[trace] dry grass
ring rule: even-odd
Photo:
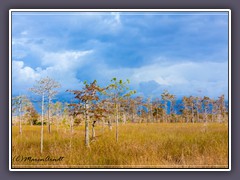
[[[67,127],[61,129],[57,132],[54,126],[52,133],[48,134],[46,126],[44,130],[44,153],[40,155],[40,126],[23,126],[23,135],[18,135],[18,129],[15,125],[12,129],[12,146],[13,168],[228,168],[228,128],[227,124],[219,124],[215,123],[206,125],[200,123],[196,124],[174,123],[171,124],[157,123],[151,124],[121,124],[119,127],[119,142],[116,144],[114,130],[110,131],[106,126],[103,134],[100,126],[96,128],[97,139],[91,142],[91,148],[84,147],[84,127],[76,127],[72,136]],[[18,156],[22,157],[43,158],[49,156],[52,158],[65,157],[62,161],[57,162],[43,161],[38,162],[20,161],[15,160]]]

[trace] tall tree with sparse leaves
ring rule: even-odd
[[[89,125],[90,117],[89,113],[93,107],[95,102],[99,101],[99,97],[98,92],[100,92],[104,91],[104,89],[97,85],[97,81],[95,79],[93,82],[89,84],[85,81],[84,84],[84,88],[81,90],[66,90],[69,92],[73,93],[75,97],[79,102],[80,103],[72,103],[68,105],[73,107],[72,110],[74,115],[83,114],[84,114],[85,118],[85,145],[86,147],[90,147],[89,134]]]
[[[117,78],[113,78],[111,81],[111,83],[107,88],[107,90],[110,90],[110,93],[108,93],[109,97],[110,95],[114,103],[115,113],[116,132],[116,142],[118,142],[119,133],[118,128],[119,118],[120,100],[124,98],[124,97],[128,97],[132,94],[136,93],[136,91],[131,91],[127,92],[125,91],[129,90],[128,85],[131,82],[127,79],[125,82],[122,80],[117,80]]]
[[[44,105],[45,97],[48,97],[48,106],[49,107],[50,107],[51,98],[57,93],[55,89],[60,87],[60,84],[53,79],[46,77],[47,78],[42,78],[35,83],[34,87],[30,88],[30,91],[36,94],[41,96],[42,98],[42,103],[41,112],[42,110],[41,117],[41,147],[40,149],[42,154],[43,150],[43,130],[44,112]],[[48,130],[50,134],[50,132],[51,130],[49,116],[49,108],[48,107]]]

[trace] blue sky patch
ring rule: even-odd
[[[29,93],[28,89],[41,77],[49,76],[62,83],[61,93],[68,89],[78,89],[85,80],[92,81],[96,78],[102,86],[107,85],[113,77],[131,80],[131,89],[137,90],[138,95],[151,96],[159,96],[165,88],[178,97],[194,95],[216,97],[224,94],[226,98],[228,94],[228,14],[224,12],[12,12],[12,90],[15,95]]]

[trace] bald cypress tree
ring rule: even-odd
[[[73,107],[72,110],[74,115],[82,114],[84,115],[85,127],[85,145],[86,147],[90,147],[89,128],[90,116],[90,112],[94,113],[95,112],[90,110],[94,109],[94,107],[97,102],[98,100],[99,102],[99,96],[98,92],[100,92],[104,91],[104,89],[97,85],[97,81],[95,79],[93,82],[88,84],[85,80],[84,85],[84,86],[82,90],[66,90],[69,92],[74,94],[74,96],[78,101],[78,103],[72,103],[68,105]]]
[[[22,128],[23,114],[25,110],[27,110],[26,108],[31,105],[31,103],[29,99],[28,100],[27,96],[23,95],[18,95],[20,96],[13,97],[12,100],[12,106],[15,112],[16,111],[18,116],[19,122],[18,120],[19,130],[19,134],[22,134]]]
[[[111,98],[114,104],[115,111],[115,115],[116,131],[116,142],[118,142],[118,138],[119,134],[118,129],[120,105],[120,100],[127,96],[131,95],[132,94],[136,93],[136,91],[130,91],[126,92],[128,89],[129,91],[128,84],[131,82],[127,79],[125,82],[122,80],[117,80],[117,78],[113,78],[111,81],[111,83],[107,88],[107,90],[111,90],[107,92],[109,93],[108,94]]]
[[[57,93],[55,89],[60,87],[60,84],[53,79],[48,77],[44,78],[39,79],[41,80],[36,81],[36,85],[35,83],[34,87],[30,88],[30,91],[36,94],[41,96],[42,98],[42,106],[41,111],[42,109],[41,118],[41,154],[43,151],[43,134],[44,114],[44,105],[45,97],[48,97],[48,128],[49,134],[51,130],[50,117],[49,111],[51,99]]]
[[[169,104],[169,111],[170,117],[172,112],[171,111],[173,103],[173,102],[176,98],[175,95],[171,94],[166,90],[164,90],[164,91],[161,95],[162,99],[164,102],[165,109],[166,113],[166,122],[170,121],[168,119],[168,114],[167,116],[168,112],[168,102]]]

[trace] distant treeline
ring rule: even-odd
[[[66,90],[66,93],[72,94],[75,100],[70,99],[68,103],[62,103],[58,101],[53,103],[53,99],[57,93],[56,89],[62,86],[52,78],[47,77],[40,80],[29,90],[41,97],[41,120],[39,114],[34,107],[30,99],[26,95],[17,96],[12,98],[12,111],[13,115],[17,115],[17,121],[19,125],[19,133],[22,134],[22,124],[41,125],[41,154],[43,151],[43,134],[44,130],[43,126],[47,123],[48,131],[51,134],[51,127],[54,123],[58,129],[60,125],[67,124],[70,128],[71,132],[73,132],[73,127],[80,124],[84,124],[85,128],[85,144],[88,148],[90,146],[89,129],[92,128],[92,139],[95,139],[95,128],[96,124],[101,124],[103,128],[106,124],[111,131],[113,123],[115,124],[115,132],[116,142],[118,142],[118,137],[119,133],[118,129],[119,123],[166,123],[201,123],[216,122],[220,123],[228,121],[228,109],[226,107],[224,94],[216,99],[212,99],[206,96],[202,97],[189,96],[189,97],[184,96],[181,101],[177,101],[176,96],[165,90],[156,98],[132,97],[137,91],[128,89],[130,82],[128,79],[125,81],[112,78],[110,83],[105,87],[100,87],[95,79],[91,84],[85,81],[83,88],[76,90]]]
[[[177,99],[175,95],[169,93],[166,89],[158,97],[152,98],[139,96],[131,97],[137,91],[131,91],[132,95],[124,96],[127,92],[126,90],[118,94],[123,97],[118,99],[119,109],[120,117],[119,115],[119,120],[125,122],[209,122],[222,122],[226,119],[228,112],[228,103],[225,99],[224,94],[215,99],[205,96],[201,97],[197,96],[185,96],[181,99]],[[32,98],[25,95],[12,97],[12,110],[13,116],[18,116],[22,115],[31,125],[36,123],[41,112],[41,101],[31,100]],[[71,104],[78,103],[78,99],[70,99],[69,92],[67,92],[69,99],[67,103],[65,98],[63,103],[61,98],[49,101],[46,97],[44,101],[44,115],[50,112],[49,116],[58,116],[62,117],[67,115],[71,115]],[[108,111],[104,113],[107,114],[106,120],[112,116],[114,111],[114,97],[111,97],[105,93],[97,92],[96,93],[99,99],[92,102],[94,104],[101,104],[104,108],[107,104]],[[77,123],[79,117],[74,117]],[[21,107],[18,105],[22,104]]]

